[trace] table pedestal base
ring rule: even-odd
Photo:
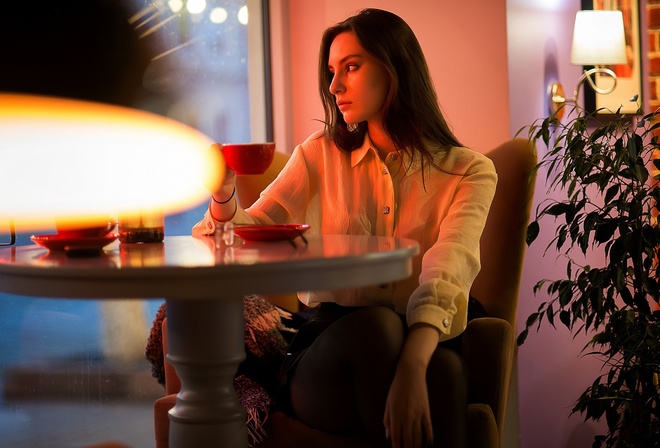
[[[167,359],[174,366],[181,381],[181,387],[175,407],[170,412],[170,448],[186,448],[220,446],[224,448],[247,448],[246,413],[239,401],[233,385],[233,380],[239,364],[245,359],[243,305],[243,298],[209,300],[191,298],[183,300],[167,299],[168,350]]]

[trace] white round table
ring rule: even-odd
[[[247,448],[245,413],[233,388],[233,379],[239,364],[245,358],[242,297],[248,294],[272,294],[357,287],[390,282],[408,277],[412,271],[412,257],[420,252],[417,243],[411,240],[369,236],[326,235],[308,237],[309,244],[305,246],[297,239],[297,249],[287,242],[247,243],[216,249],[213,238],[167,237],[163,244],[110,244],[99,257],[74,258],[33,245],[0,248],[0,291],[20,295],[71,299],[164,298],[167,303],[168,327],[168,359],[174,366],[182,382],[175,407],[170,411],[170,446],[174,448],[220,446],[227,448]]]

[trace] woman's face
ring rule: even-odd
[[[330,46],[328,68],[332,75],[332,79],[329,89],[334,96],[339,109],[347,124],[357,124],[366,120],[370,125],[382,123],[383,110],[388,93],[390,83],[388,73],[382,64],[362,47],[353,32],[344,32],[337,35]]]

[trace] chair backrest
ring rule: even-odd
[[[515,331],[516,312],[525,248],[525,233],[529,222],[535,183],[532,174],[538,160],[535,146],[527,139],[515,138],[500,145],[486,154],[494,163],[498,176],[498,185],[481,240],[481,258],[482,268],[473,285],[471,292],[484,306],[489,315],[507,320]]]

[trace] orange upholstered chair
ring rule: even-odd
[[[470,291],[485,307],[490,317],[474,319],[467,325],[463,341],[463,355],[467,363],[469,375],[468,431],[468,448],[497,448],[501,446],[511,375],[516,354],[515,335],[516,312],[525,247],[525,233],[530,215],[534,182],[531,176],[537,161],[536,150],[527,139],[513,139],[488,152],[487,156],[494,162],[499,178],[496,193],[481,241],[481,253],[482,269]],[[282,412],[273,412],[270,417],[266,428],[268,435],[258,448],[331,448],[370,447],[365,439],[342,437],[314,430]],[[169,421],[166,413],[174,404],[180,384],[172,367],[166,363],[166,396],[157,401],[155,407],[155,425],[157,448],[167,447]],[[163,329],[164,354],[166,351],[166,326],[164,322]]]

